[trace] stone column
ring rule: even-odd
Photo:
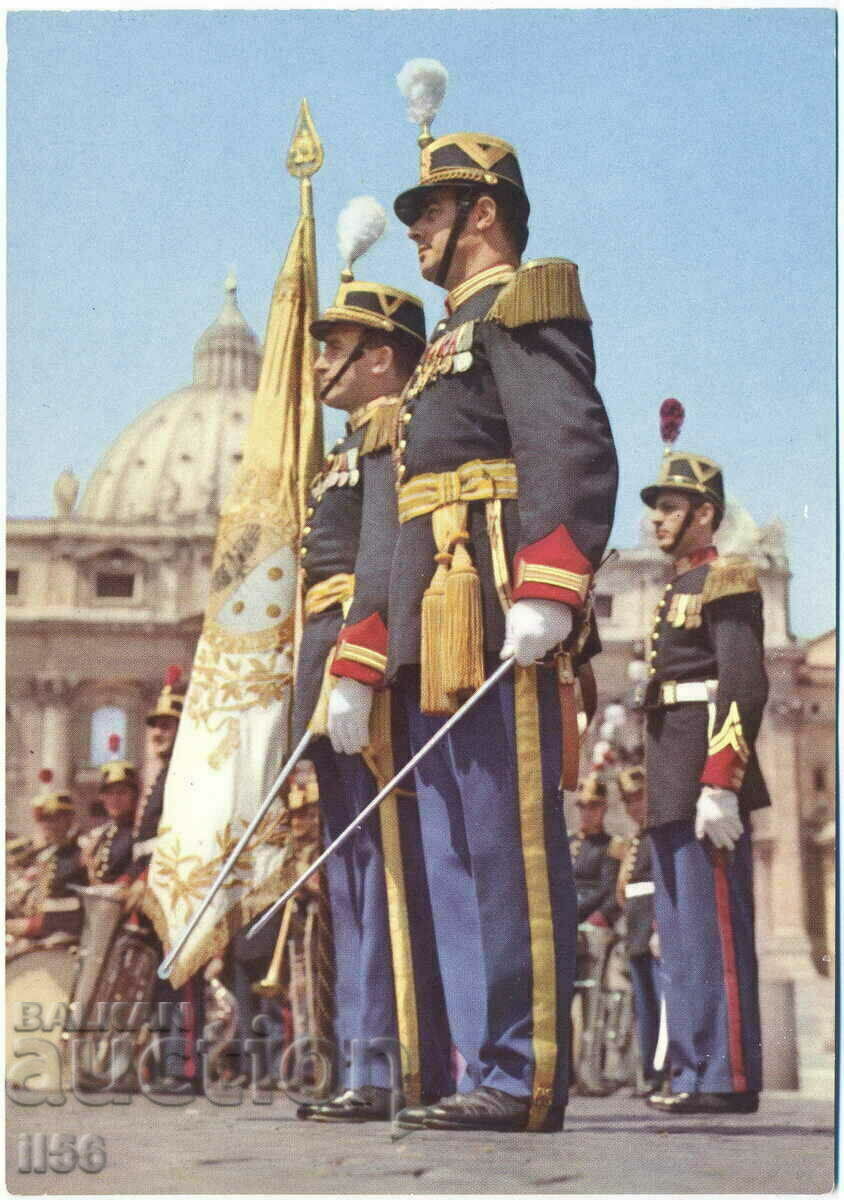
[[[801,779],[798,746],[798,729],[801,719],[801,705],[791,699],[772,697],[767,709],[769,728],[765,757],[773,769],[765,774],[770,784],[777,783],[768,816],[772,841],[770,867],[770,929],[760,956],[761,969],[779,977],[802,978],[816,975],[811,956],[811,947],[804,922],[805,890],[800,801]]]
[[[72,685],[68,679],[56,676],[39,676],[35,682],[35,695],[43,710],[42,723],[41,753],[38,768],[50,768],[53,772],[53,782],[56,788],[67,788],[71,783],[71,728],[71,712],[69,703]]]

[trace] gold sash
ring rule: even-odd
[[[492,556],[495,585],[504,611],[509,607],[510,585],[502,522],[501,501],[518,497],[516,468],[513,460],[473,460],[450,472],[423,474],[399,487],[399,523],[432,513],[433,536],[437,547],[435,572],[422,600],[421,675],[421,709],[428,714],[450,714],[457,710],[464,693],[476,690],[484,681],[482,602],[479,577],[468,551],[468,504],[485,500],[487,528]]]

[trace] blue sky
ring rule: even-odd
[[[219,310],[226,270],[236,264],[241,308],[262,336],[271,289],[295,220],[298,193],[283,164],[299,100],[306,95],[325,148],[325,164],[314,180],[322,304],[331,299],[340,267],[333,230],[338,212],[354,194],[373,194],[386,204],[416,177],[418,149],[393,77],[408,57],[439,57],[452,78],[434,133],[470,129],[504,136],[517,146],[533,208],[528,255],[574,258],[594,323],[599,385],[608,407],[622,465],[614,545],[635,545],[641,508],[637,492],[659,466],[656,408],[666,395],[678,396],[688,409],[682,444],[722,461],[729,489],[762,524],[779,515],[787,527],[793,574],[792,621],[796,634],[812,637],[833,625],[835,568],[835,99],[834,10],[707,10],[285,11],[16,13],[8,16],[8,512],[13,516],[50,514],[52,480],[67,465],[85,482],[108,444],[146,405],[190,381],[192,345]],[[441,309],[441,292],[421,282],[404,228],[393,218],[387,235],[360,265],[357,275],[386,279],[423,296],[431,324]]]

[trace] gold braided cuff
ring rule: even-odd
[[[315,584],[309,588],[306,594],[304,604],[304,611],[306,619],[325,611],[336,604],[345,604],[352,599],[354,591],[354,575],[341,573]]]
[[[564,569],[538,564],[532,564],[521,560],[518,565],[516,586],[520,587],[526,583],[537,583],[576,593],[582,602],[585,599],[590,583],[590,576],[576,573]]]
[[[335,661],[346,660],[359,663],[382,673],[386,673],[387,660],[386,656],[368,648],[355,645],[343,640],[338,647]]]

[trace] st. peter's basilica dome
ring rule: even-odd
[[[129,425],[106,452],[92,476],[77,511],[79,517],[93,521],[162,524],[186,523],[217,514],[241,455],[241,448],[261,367],[261,345],[238,308],[235,278],[231,275],[226,279],[224,305],[217,320],[202,334],[194,348],[193,385],[171,393],[149,407]]]

